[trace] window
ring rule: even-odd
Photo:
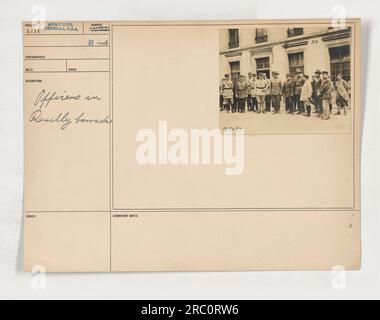
[[[257,74],[261,73],[265,73],[268,79],[269,77],[270,79],[270,68],[269,57],[264,57],[266,58],[260,58],[256,59],[256,70]]]
[[[240,62],[238,61],[232,61],[234,62],[230,62],[230,68],[231,78],[232,80],[236,80],[239,77],[240,73]]]
[[[335,82],[337,74],[341,73],[343,77],[344,80],[348,81],[351,79],[350,50],[350,46],[349,45],[345,46],[332,48],[329,49],[330,57],[331,80]]]
[[[239,47],[239,36],[238,29],[229,29],[229,48],[234,48]]]
[[[289,73],[293,75],[295,75],[297,69],[300,69],[303,73],[304,71],[304,56],[303,52],[300,52],[296,53],[288,54],[289,64]]]
[[[263,28],[257,28],[256,30],[256,34],[255,41],[256,43],[260,43],[267,42],[268,40],[268,36],[267,29]]]
[[[289,38],[290,37],[302,35],[304,30],[302,29],[304,28],[288,28],[287,33]]]

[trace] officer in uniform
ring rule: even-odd
[[[341,109],[345,110],[344,111],[344,115],[346,115],[346,108],[348,107],[349,103],[349,91],[350,87],[346,81],[342,78],[342,74],[338,74],[337,76],[336,87],[336,91],[337,93],[336,98],[336,102],[338,109],[336,113],[336,115],[340,115],[341,113]]]
[[[322,74],[321,70],[319,69],[318,68],[315,72],[315,75],[313,89],[314,103],[316,107],[316,111],[318,117],[319,116],[322,114],[322,101],[320,96],[319,93],[322,82],[321,74]]]
[[[237,84],[238,76],[237,78],[236,76],[232,78],[233,86],[233,98],[232,109],[232,113],[235,113],[237,109],[237,97],[236,99],[237,93]]]
[[[278,77],[279,73],[277,71],[273,71],[272,74],[272,78],[270,82],[271,98],[273,109],[273,113],[275,113],[279,114],[280,112],[281,97],[282,91],[282,82]]]
[[[256,95],[256,83],[257,79],[256,74],[252,74],[253,79],[252,80],[251,96],[252,100],[252,110],[253,112],[257,112],[258,110],[258,103]]]
[[[302,100],[301,102],[300,98],[301,92],[305,81],[301,70],[299,69],[296,70],[295,89],[294,96],[296,111],[297,109],[297,114],[301,114],[304,113]]]
[[[330,93],[331,97],[329,103],[330,115],[332,112],[333,105],[333,101],[332,97],[335,96],[336,96],[335,93],[335,87],[332,80],[331,79],[329,75],[328,78],[330,82]]]
[[[293,102],[294,91],[295,87],[295,83],[291,74],[289,72],[286,76],[287,80],[284,83],[282,89],[282,93],[284,97],[285,101],[285,106],[286,112],[291,114],[294,115]]]
[[[237,102],[238,112],[242,113],[245,112],[245,106],[247,98],[247,83],[246,78],[244,75],[240,75],[236,83],[236,96]]]
[[[304,74],[305,82],[301,91],[301,94],[300,99],[303,104],[306,108],[306,116],[309,117],[311,116],[311,103],[313,90],[312,87],[311,80],[309,80],[309,76],[305,75]]]
[[[221,94],[223,98],[223,105],[225,109],[229,112],[231,108],[232,104],[233,92],[233,83],[229,78],[229,74],[225,74],[225,76],[221,83]]]
[[[327,71],[323,71],[322,73],[323,77],[321,85],[319,91],[318,95],[320,98],[322,102],[322,120],[326,120],[330,119],[330,106],[329,106],[331,98],[331,82],[329,79],[328,73]]]
[[[262,73],[259,74],[259,79],[256,81],[255,92],[257,98],[258,104],[258,113],[265,113],[265,98],[267,90],[268,83],[265,79],[264,81],[264,74]]]
[[[266,111],[270,111],[271,100],[270,83],[270,79],[268,79],[266,74],[264,72],[263,75],[263,79],[266,83],[265,101],[265,109]]]
[[[254,84],[253,83],[252,73],[250,72],[248,73],[247,88],[247,107],[248,111],[253,111],[253,107],[252,94],[252,89]]]
[[[314,106],[315,107],[313,113],[316,113],[317,112],[316,107],[316,75],[314,74],[313,73],[311,83],[312,89],[312,93],[311,102]]]

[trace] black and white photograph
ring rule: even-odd
[[[355,82],[352,65],[353,61],[353,30],[348,24],[334,27],[330,25],[317,25],[310,23],[295,25],[259,25],[255,27],[221,29],[219,33],[219,75],[220,79],[219,92],[220,127],[224,130],[237,130],[244,129],[245,134],[279,134],[283,133],[296,134],[341,133],[350,134],[353,108],[351,93]]]

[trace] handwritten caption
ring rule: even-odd
[[[33,104],[36,109],[29,115],[29,122],[41,124],[57,124],[63,131],[73,124],[110,124],[112,121],[108,115],[101,117],[90,117],[85,112],[79,111],[74,112],[68,111],[61,111],[55,112],[50,109],[55,105],[65,103],[65,107],[69,103],[77,101],[84,104],[91,102],[97,102],[103,99],[102,97],[95,95],[71,94],[65,91],[62,93],[58,93],[55,91],[49,91],[43,88],[38,94]]]

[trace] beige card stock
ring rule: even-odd
[[[29,271],[38,266],[49,272],[194,271],[279,270],[330,270],[338,265],[352,271],[360,267],[360,20],[352,19],[337,26],[326,20],[193,21],[172,22],[72,21],[23,22],[25,165],[24,201],[24,269]],[[310,81],[318,69],[327,72],[333,86],[331,96],[323,106],[331,109],[328,121],[318,116],[318,97],[301,104],[296,95],[291,105],[302,114],[289,114],[284,93],[280,98],[280,114],[275,113],[273,71],[277,71],[283,87],[288,73],[308,75]],[[248,83],[251,74],[267,74],[270,85],[261,107],[270,109],[265,113],[258,113],[255,103],[260,107],[259,84],[254,92],[249,86],[239,87],[237,81]],[[342,105],[339,95],[341,83],[336,83],[340,73],[347,86],[347,103]],[[227,74],[232,80],[231,95],[223,82]],[[218,153],[217,141],[230,141],[232,145],[222,144],[222,151]],[[207,134],[205,140],[196,139],[195,132]],[[312,115],[307,116],[308,105]]]

